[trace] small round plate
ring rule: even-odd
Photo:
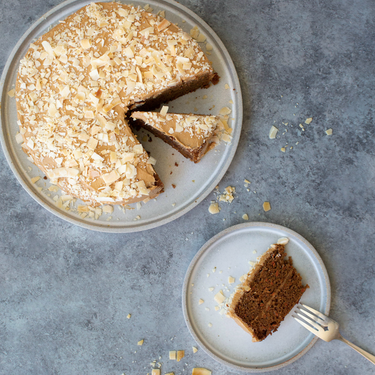
[[[300,301],[326,314],[329,314],[331,294],[329,279],[326,269],[319,255],[309,242],[293,231],[281,226],[265,223],[255,222],[237,225],[221,232],[206,243],[194,257],[188,269],[183,286],[183,310],[186,323],[193,337],[202,348],[217,361],[237,370],[249,372],[264,372],[278,369],[296,360],[308,351],[318,338],[296,322],[289,313],[276,332],[261,342],[252,343],[252,337],[235,323],[233,319],[227,318],[223,309],[217,310],[218,303],[213,298],[221,290],[227,298],[233,293],[242,275],[247,274],[253,262],[281,237],[289,237],[289,242],[286,246],[287,255],[292,257],[294,265],[302,277],[302,282],[310,286],[303,295]],[[228,276],[235,278],[235,283],[229,284]]]
[[[55,204],[61,193],[50,192],[50,183],[43,179],[44,175],[35,165],[31,163],[16,141],[15,137],[18,131],[15,97],[9,97],[8,93],[14,88],[20,59],[26,54],[30,44],[57,23],[91,2],[90,0],[68,0],[53,8],[29,28],[14,48],[5,66],[0,82],[0,101],[2,105],[0,116],[1,127],[0,138],[6,158],[12,170],[24,188],[38,203],[57,216],[72,223],[89,229],[110,232],[134,232],[153,228],[177,219],[200,203],[217,185],[230,165],[236,150],[241,132],[243,112],[241,90],[235,67],[224,45],[212,29],[200,18],[186,7],[172,0],[145,0],[121,1],[143,7],[148,3],[153,9],[153,13],[164,11],[168,20],[179,25],[187,34],[196,25],[207,40],[199,45],[207,53],[214,69],[220,77],[219,83],[206,89],[201,89],[177,99],[169,103],[169,113],[181,113],[218,114],[221,108],[228,106],[231,110],[229,125],[232,129],[232,141],[228,143],[222,142],[212,150],[197,164],[186,159],[163,141],[141,131],[137,136],[145,148],[158,161],[154,168],[165,185],[165,192],[139,209],[123,210],[116,205],[113,213],[103,214],[95,220],[88,217],[83,219],[75,209],[67,210]],[[207,51],[206,42],[211,45]],[[37,176],[42,177],[35,182]]]

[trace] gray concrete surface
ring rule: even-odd
[[[197,365],[209,368],[214,375],[236,373],[212,360],[201,348],[194,356],[190,350],[194,342],[184,323],[181,306],[181,289],[185,272],[193,256],[206,241],[221,230],[243,221],[242,214],[248,213],[250,221],[266,221],[286,226],[298,232],[313,244],[325,262],[332,282],[332,317],[338,320],[346,337],[375,354],[375,224],[374,213],[375,199],[374,74],[375,6],[373,0],[266,0],[216,1],[180,0],[205,20],[222,39],[235,63],[242,87],[244,99],[243,133],[233,162],[220,184],[221,189],[231,184],[238,189],[232,205],[223,205],[219,215],[211,216],[207,210],[213,193],[197,207],[174,222],[146,232],[131,234],[107,234],[91,232],[62,221],[38,205],[20,186],[0,151],[0,191],[2,199],[0,222],[0,374],[14,375],[51,374],[129,375],[150,373],[152,360],[166,361],[170,348],[186,349],[186,358],[172,367],[176,374],[189,373]],[[340,342],[325,343],[321,341],[299,360],[274,374],[373,374],[374,366]],[[0,0],[0,72],[14,45],[30,25],[60,1],[56,0],[8,1]],[[278,139],[270,141],[267,134],[272,124],[280,129]],[[314,121],[302,131],[299,126],[309,116]],[[272,211],[263,212],[262,202],[271,201]],[[243,185],[244,178],[251,180],[251,192],[247,192]],[[145,337],[145,345],[139,348],[136,341]],[[284,136],[282,122],[288,122],[288,131]],[[329,127],[334,131],[330,137],[324,133]],[[286,142],[289,147],[284,154],[280,150]]]

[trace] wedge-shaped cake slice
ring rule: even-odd
[[[155,108],[162,103],[207,85],[215,77],[211,65],[196,41],[178,27],[167,20],[137,7],[114,2],[89,4],[68,17],[33,43],[20,63],[16,86],[16,98],[20,133],[24,141],[23,148],[41,170],[67,193],[79,198],[93,205],[108,204],[118,204],[122,205],[152,198],[162,192],[162,185],[152,166],[152,161],[136,138],[124,118],[126,113],[138,107]]]
[[[228,310],[228,315],[232,318],[246,331],[252,335],[254,342],[261,341],[274,332],[279,328],[280,324],[293,307],[297,303],[308,286],[302,284],[302,278],[294,267],[291,258],[286,259],[285,246],[289,239],[284,238],[279,240],[277,244],[272,245],[270,249],[262,256],[243,282],[237,289]]]
[[[161,112],[133,112],[131,116],[136,126],[141,126],[160,138],[180,152],[182,155],[196,163],[199,162],[204,155],[210,148],[214,146],[216,138],[216,131],[219,127],[220,121],[220,116],[215,116],[188,114],[177,114],[167,113],[165,114]]]

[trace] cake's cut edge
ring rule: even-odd
[[[276,252],[283,261],[285,257],[285,244],[289,241],[285,238],[281,238],[277,244],[273,244],[259,259],[253,268],[249,271],[245,280],[237,287],[235,292],[232,297],[227,310],[227,316],[233,319],[238,325],[252,336],[252,342],[258,342],[263,341],[266,337],[276,331],[282,322],[295,304],[297,304],[305,291],[309,287],[307,284],[303,286],[301,281],[301,277],[298,272],[293,266],[291,257],[286,261],[288,265],[290,265],[292,271],[288,273],[288,277],[282,282],[282,286],[284,285],[290,276],[297,275],[300,289],[299,294],[294,298],[293,303],[288,311],[283,315],[278,323],[268,331],[264,337],[259,337],[256,332],[256,330],[239,317],[235,311],[236,307],[240,302],[245,293],[251,290],[251,285],[255,280],[259,272],[270,257]],[[269,300],[272,302],[273,297]],[[290,274],[294,271],[293,275]]]
[[[130,123],[132,126],[144,128],[168,144],[181,153],[184,157],[189,159],[195,163],[198,163],[206,153],[216,145],[217,140],[217,129],[219,128],[220,116],[215,116],[191,114],[173,114],[169,113],[164,116],[156,112],[144,112],[136,111],[131,114],[130,119]],[[208,120],[211,124],[205,132],[200,130],[198,133],[195,125],[189,128],[183,127],[183,123],[189,119],[192,119],[201,125],[206,126]],[[176,130],[178,126],[180,131]]]

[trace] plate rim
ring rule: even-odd
[[[9,137],[5,131],[2,121],[4,111],[0,110],[0,141],[2,149],[8,164],[14,175],[20,184],[33,199],[48,211],[63,220],[83,228],[100,232],[115,233],[132,233],[155,228],[176,220],[191,210],[204,200],[221,180],[229,168],[232,162],[237,149],[242,129],[243,115],[243,99],[241,87],[236,68],[230,55],[224,44],[214,30],[198,15],[185,6],[174,0],[135,0],[141,3],[154,5],[160,7],[166,5],[188,15],[199,22],[208,31],[211,38],[219,45],[221,57],[223,56],[233,80],[236,90],[236,107],[237,113],[235,123],[236,131],[230,145],[231,148],[223,165],[221,170],[211,184],[207,186],[203,193],[198,197],[182,207],[179,211],[167,213],[162,219],[155,218],[150,222],[144,224],[138,225],[131,222],[124,223],[124,226],[111,226],[109,222],[106,223],[98,221],[85,220],[78,217],[73,217],[59,210],[34,192],[29,182],[24,179],[20,170],[20,166],[16,157],[12,151],[13,143],[7,141]],[[9,81],[9,71],[12,63],[21,46],[32,32],[50,17],[60,10],[75,3],[89,4],[91,0],[66,0],[51,9],[34,22],[24,33],[17,42],[7,59],[0,80],[0,102],[4,103],[8,100],[5,90],[5,83]],[[131,2],[122,0],[121,3],[126,3]],[[111,2],[106,0],[105,0],[102,2]]]
[[[308,352],[318,340],[318,337],[314,335],[309,343],[298,353],[284,362],[274,365],[266,367],[244,367],[226,361],[209,350],[206,346],[199,338],[195,332],[191,324],[189,314],[187,310],[188,287],[191,274],[197,262],[214,243],[228,235],[244,228],[255,227],[271,228],[284,231],[293,236],[302,242],[307,246],[317,260],[321,268],[325,282],[327,298],[324,314],[328,315],[331,307],[331,288],[329,276],[327,270],[323,261],[319,254],[309,241],[296,232],[284,226],[267,222],[258,222],[253,222],[243,223],[232,226],[221,231],[206,241],[194,256],[189,265],[185,275],[182,290],[182,307],[184,319],[190,333],[194,339],[207,354],[216,361],[230,368],[244,372],[253,373],[269,372],[280,369],[294,362]]]

